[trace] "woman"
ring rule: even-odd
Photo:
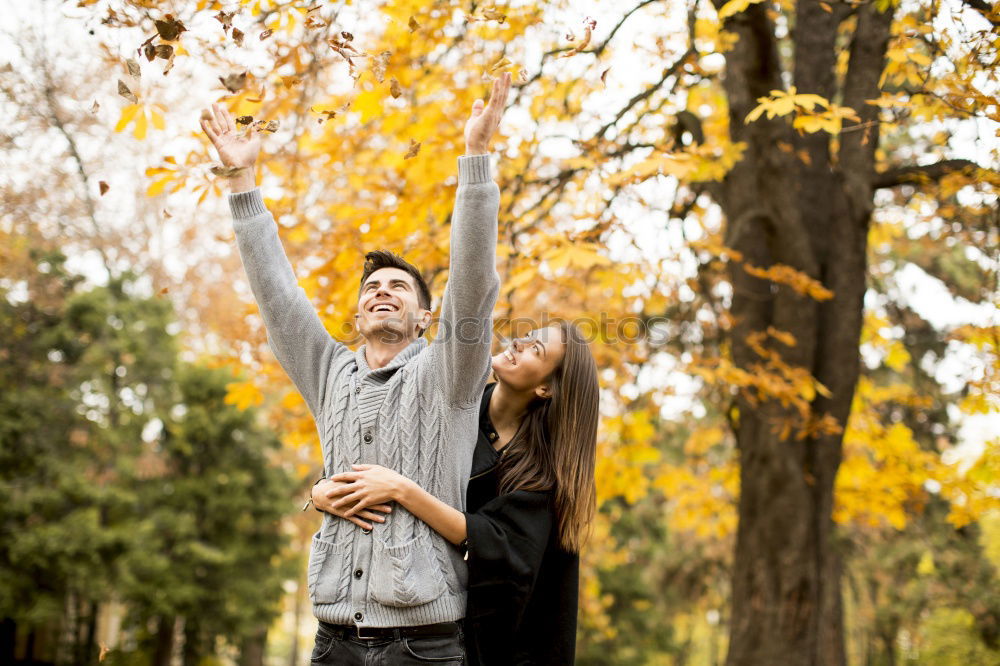
[[[313,488],[313,500],[317,508],[357,521],[359,514],[377,523],[385,521],[371,510],[386,510],[384,503],[394,500],[452,543],[463,548],[469,564],[468,603],[465,624],[467,663],[488,665],[535,664],[570,664],[574,662],[579,554],[595,510],[594,472],[598,413],[598,381],[595,361],[578,327],[563,322],[533,331],[492,358],[492,366],[497,382],[486,387],[481,404],[479,437],[476,445],[464,513],[445,504],[394,471],[375,465],[356,465],[353,472],[340,473]]]

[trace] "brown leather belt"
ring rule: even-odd
[[[364,640],[398,640],[402,638],[437,636],[451,636],[459,633],[461,628],[459,622],[445,622],[433,624],[401,627],[364,627],[356,625],[339,625],[320,621],[319,626],[336,638],[356,638]]]

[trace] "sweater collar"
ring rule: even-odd
[[[421,352],[428,345],[427,340],[421,337],[417,339],[401,351],[385,366],[376,370],[372,370],[367,363],[365,352],[367,345],[363,345],[356,350],[355,357],[359,373],[361,377],[371,374],[377,375],[382,374],[389,374],[405,364],[411,359]]]

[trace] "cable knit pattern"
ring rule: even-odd
[[[478,424],[478,403],[489,371],[491,315],[499,287],[495,261],[499,191],[492,179],[488,155],[459,158],[459,183],[452,217],[449,280],[442,299],[438,339],[429,344],[421,337],[397,355],[387,366],[373,370],[367,365],[364,346],[354,352],[330,337],[297,281],[280,243],[277,226],[257,190],[229,196],[238,247],[274,353],[300,392],[316,419],[326,475],[350,470],[352,463],[377,463],[399,471],[439,498],[462,511]],[[368,535],[350,522],[327,515],[313,541],[307,577],[315,615],[326,622],[375,627],[409,626],[456,620],[464,617],[467,570],[459,552],[402,507],[398,507]]]

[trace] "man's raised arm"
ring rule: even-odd
[[[231,192],[229,199],[239,251],[250,285],[266,326],[270,345],[275,355],[302,395],[313,414],[318,415],[323,399],[327,376],[334,356],[348,350],[327,333],[313,307],[298,284],[279,239],[276,223],[264,205],[260,192],[256,187],[254,169],[260,146],[259,136],[250,130],[241,135],[236,129],[230,114],[217,104],[202,113],[201,125],[218,152],[223,165],[234,171],[228,176]]]
[[[477,99],[465,128],[466,154],[459,158],[459,178],[454,209],[452,213],[449,276],[443,299],[438,338],[433,345],[437,347],[442,383],[450,402],[456,405],[478,404],[489,369],[492,332],[492,313],[499,290],[499,278],[496,271],[497,220],[500,196],[499,189],[492,176],[488,145],[499,124],[506,102],[511,82],[510,73],[505,73],[494,82],[489,105]]]

